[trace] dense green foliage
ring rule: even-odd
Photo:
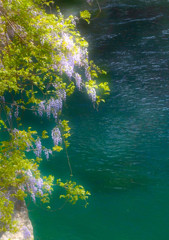
[[[60,119],[61,115],[62,107],[67,97],[74,93],[75,86],[81,91],[86,91],[95,107],[104,100],[103,95],[109,93],[109,88],[107,82],[97,83],[98,74],[105,74],[105,72],[99,69],[93,62],[88,60],[88,44],[76,29],[77,17],[70,16],[65,19],[57,6],[56,15],[46,13],[43,6],[50,6],[53,1],[35,0],[1,0],[0,3],[0,101],[0,113],[1,117],[0,124],[1,135],[0,150],[0,231],[12,230],[14,225],[11,218],[14,208],[15,199],[23,200],[29,192],[34,202],[38,196],[44,204],[49,201],[49,196],[53,190],[54,180],[54,176],[42,177],[38,169],[40,161],[45,157],[48,158],[55,151],[61,151],[63,143],[67,149],[69,145],[68,138],[70,135],[70,129],[68,125],[68,121]],[[44,129],[40,135],[35,131],[31,129],[31,121],[27,130],[21,118],[25,111],[30,111],[41,117],[51,118],[55,122],[55,126],[50,134]],[[64,188],[67,192],[60,197],[74,203],[79,199],[86,200],[90,193],[85,191],[82,186],[77,186],[76,183],[69,181],[64,183],[59,179],[56,184]],[[50,149],[47,149],[42,140],[50,137],[53,139],[54,146]],[[88,11],[80,12],[81,17],[89,23],[90,15]],[[6,138],[2,141],[2,134]]]

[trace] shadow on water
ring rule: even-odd
[[[89,186],[90,184],[91,192],[94,193],[107,193],[112,194],[115,192],[120,191],[124,191],[143,190],[147,190],[147,189],[150,184],[152,185],[152,178],[151,180],[146,176],[140,175],[140,177],[138,173],[127,174],[127,173],[123,174],[119,171],[113,173],[103,168],[103,170],[101,169],[96,171],[88,170],[87,173],[85,171],[85,180],[86,178]],[[83,170],[80,174],[80,175],[83,180],[83,174],[84,174]],[[115,168],[114,166],[114,170],[115,172]]]

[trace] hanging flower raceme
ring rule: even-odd
[[[80,75],[81,74],[75,73],[75,77],[74,77],[76,81],[76,85],[78,89],[81,89],[82,85],[82,79]]]
[[[52,156],[52,150],[50,149],[45,148],[43,149],[46,159],[49,159],[50,153]]]
[[[1,8],[0,19],[0,108],[0,130],[4,131],[8,139],[0,143],[0,213],[0,230],[12,229],[12,212],[14,208],[14,201],[11,201],[4,195],[10,188],[15,189],[12,198],[23,200],[29,192],[34,202],[38,196],[44,202],[48,202],[48,194],[52,192],[53,177],[42,177],[38,169],[39,163],[45,155],[47,160],[52,153],[52,151],[62,151],[62,141],[66,149],[69,145],[68,139],[70,135],[70,128],[66,120],[59,120],[65,100],[74,92],[75,87],[81,91],[85,90],[88,94],[94,104],[105,100],[100,95],[108,94],[109,90],[107,83],[97,84],[95,79],[98,78],[97,73],[103,73],[94,63],[89,60],[88,51],[88,43],[81,35],[76,28],[77,17],[71,16],[65,18],[57,7],[56,14],[47,14],[42,6],[52,1],[28,0],[22,0],[16,1],[6,0],[0,1]],[[47,131],[43,131],[41,136],[30,128],[26,132],[24,125],[26,121],[22,119],[23,113],[27,112],[33,112],[40,117],[46,117],[54,121],[56,125],[51,132],[51,136],[44,135]],[[65,185],[66,189],[72,186],[76,191],[75,196],[72,195],[75,201],[79,197],[78,193],[80,188],[83,201],[86,197],[82,187],[75,188],[70,181],[69,185]],[[49,137],[53,140],[54,146],[49,150],[45,145],[45,138]],[[90,16],[91,15],[88,11],[80,12],[80,17],[89,22]],[[23,230],[25,239],[29,238],[29,233],[25,227]],[[36,157],[31,156],[33,151]]]
[[[37,196],[43,196],[45,187],[43,179],[39,177],[37,178],[35,177],[31,171],[32,170],[27,170],[25,174],[27,178],[25,183],[24,186],[27,192],[30,193],[33,200],[35,203],[36,197]]]
[[[51,135],[55,146],[58,146],[60,142],[61,143],[62,143],[62,139],[61,134],[59,128],[55,127],[56,128],[53,128]]]
[[[60,96],[59,98],[55,99],[52,97],[48,102],[44,101],[41,101],[38,106],[38,112],[40,116],[43,116],[43,114],[46,114],[49,119],[52,115],[54,119],[57,120],[58,114],[60,110],[61,112],[62,108],[62,104],[63,106],[62,100],[63,98],[66,99],[66,94],[65,90],[61,89],[59,90],[58,91],[58,92]]]
[[[35,143],[36,148],[34,150],[35,155],[38,157],[40,157],[42,152],[42,146],[40,138],[38,138]]]

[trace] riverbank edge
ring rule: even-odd
[[[27,239],[30,240],[34,240],[33,229],[33,227],[28,215],[28,210],[25,201],[19,201],[15,204],[15,208],[13,218],[16,222],[17,220],[17,226],[18,230],[16,233],[12,233],[8,231],[3,233],[0,233],[0,240],[23,240]],[[27,228],[30,234],[30,236],[29,238],[25,238],[24,233],[24,229]]]

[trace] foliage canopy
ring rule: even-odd
[[[104,99],[103,96],[109,93],[109,88],[107,82],[97,83],[98,74],[106,74],[101,70],[88,58],[88,43],[76,29],[76,23],[79,19],[71,15],[66,19],[62,14],[57,6],[55,14],[46,13],[44,6],[50,6],[53,1],[37,0],[0,0],[0,117],[0,128],[1,134],[5,139],[0,141],[0,231],[12,230],[14,227],[12,220],[12,216],[16,199],[23,200],[29,193],[34,202],[38,196],[44,204],[49,201],[49,195],[53,189],[54,181],[54,176],[42,177],[38,167],[40,162],[45,156],[47,160],[54,151],[61,151],[64,143],[67,149],[69,145],[68,138],[70,135],[70,129],[68,125],[68,121],[61,119],[62,107],[67,97],[74,93],[75,88],[87,92],[93,103],[96,107]],[[46,117],[53,120],[55,126],[50,133],[44,128],[40,135],[31,128],[31,123],[27,130],[23,121],[22,116],[25,111],[31,111],[39,117]],[[64,188],[66,193],[60,197],[74,203],[79,199],[86,200],[90,193],[84,190],[84,188],[71,181],[64,183],[59,178],[56,184]],[[49,149],[45,147],[43,139],[51,137],[53,141],[53,147]],[[81,17],[89,23],[90,15],[88,11],[80,12]]]

